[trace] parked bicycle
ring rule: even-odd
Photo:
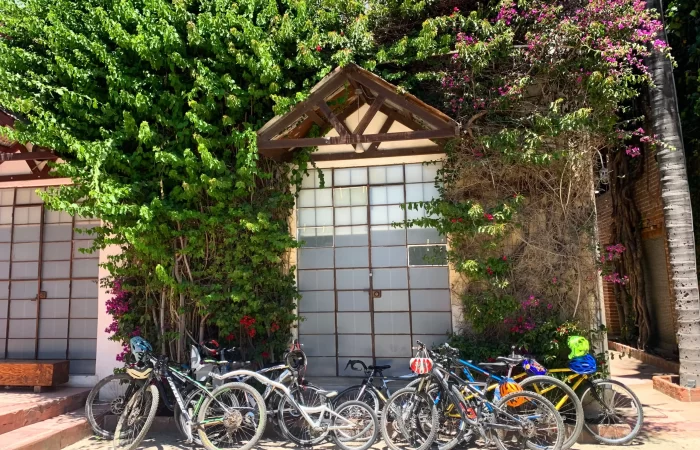
[[[355,371],[364,371],[365,377],[360,384],[351,386],[340,392],[336,398],[334,403],[339,404],[351,400],[356,400],[364,402],[371,406],[378,416],[380,413],[381,409],[391,395],[388,383],[396,381],[408,381],[417,377],[413,373],[395,378],[389,378],[383,375],[383,371],[391,369],[391,365],[372,365],[368,366],[361,360],[349,360],[344,369],[350,368]]]
[[[367,404],[357,401],[350,401],[334,407],[331,401],[338,393],[319,389],[314,393],[321,401],[321,405],[311,406],[300,404],[287,386],[272,380],[259,373],[245,370],[237,370],[224,375],[213,375],[218,379],[224,380],[246,377],[254,379],[266,386],[270,392],[280,397],[278,409],[278,420],[282,431],[288,439],[300,445],[313,445],[320,442],[329,436],[338,447],[344,450],[365,450],[373,444],[378,434],[378,420],[371,408]],[[258,443],[266,426],[267,413],[264,398],[248,384],[233,382],[225,384],[214,390],[211,396],[205,399],[198,415],[199,435],[205,447],[210,450],[229,449],[248,450]],[[298,377],[298,372],[306,368],[306,356],[298,350],[287,353],[287,361],[292,376]],[[295,425],[294,429],[289,427],[290,422]]]
[[[543,397],[535,393],[519,390],[506,394],[497,402],[490,401],[484,392],[487,384],[462,380],[451,371],[455,355],[438,354],[427,350],[423,344],[417,341],[420,356],[412,361],[412,366],[428,367],[417,386],[397,391],[389,400],[383,411],[381,430],[387,444],[394,450],[406,447],[425,450],[435,442],[440,450],[448,450],[461,443],[470,432],[480,436],[487,444],[493,442],[500,450],[505,450],[507,445],[525,445],[532,449],[560,450],[564,440],[564,423],[552,404]],[[429,408],[431,420],[427,420]]]
[[[484,392],[492,392],[492,400],[498,403],[504,392],[508,392],[508,383],[513,383],[517,381],[522,389],[537,393],[548,399],[556,408],[565,424],[565,437],[563,449],[568,449],[576,443],[584,426],[584,412],[581,402],[573,389],[564,382],[556,378],[546,376],[546,370],[536,360],[512,353],[509,357],[498,357],[495,362],[481,363],[475,364],[471,361],[464,360],[458,357],[459,351],[444,343],[442,349],[455,356],[455,364],[467,381],[476,382],[473,372],[485,377],[486,386]],[[523,372],[513,376],[513,369],[519,366],[523,367]],[[505,376],[500,376],[495,373],[505,373]]]

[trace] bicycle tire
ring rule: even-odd
[[[132,396],[120,417],[114,433],[113,445],[113,449],[118,450],[135,450],[143,440],[151,427],[157,412],[159,401],[159,393],[156,385],[149,385]],[[134,423],[126,423],[131,421],[131,410],[136,407],[137,402],[139,402],[141,397],[150,394],[151,398],[151,405],[148,409],[145,421],[142,428],[138,433],[132,442],[123,445],[119,443],[123,430],[128,431],[132,429]]]
[[[541,375],[537,376],[531,376],[519,382],[522,388],[544,396],[554,405],[562,416],[566,429],[566,437],[562,448],[565,450],[570,448],[577,442],[584,427],[585,418],[582,403],[578,396],[570,386],[564,382],[551,376]],[[559,393],[564,392],[557,400],[555,393],[553,397],[541,394],[548,387],[540,388],[545,384],[553,385],[560,389]],[[568,398],[560,407],[558,404],[566,395]],[[569,407],[566,403],[570,403]]]
[[[212,404],[215,400],[219,404],[217,398],[228,391],[237,390],[243,391],[248,402],[249,395],[255,401],[259,419],[253,435],[247,443],[241,446],[229,447],[222,447],[240,450],[249,450],[259,442],[265,429],[267,421],[267,415],[265,403],[260,393],[248,384],[237,382],[223,384],[215,389],[205,400],[200,409],[198,414],[197,421],[199,425],[198,433],[204,447],[208,450],[219,450],[222,448],[213,444],[205,432],[205,430],[212,428],[205,424],[207,412]],[[239,413],[238,419],[243,420],[243,416]],[[228,435],[228,430],[225,431]]]
[[[642,405],[637,396],[625,385],[618,381],[610,379],[592,380],[593,388],[603,384],[608,384],[616,386],[630,396],[635,405],[637,412],[637,419],[634,427],[630,427],[631,429],[630,433],[620,438],[612,439],[598,434],[590,427],[593,425],[599,425],[597,420],[593,421],[585,420],[585,426],[595,439],[602,443],[613,445],[620,445],[631,442],[639,433],[643,424],[644,416]],[[588,387],[581,396],[581,403],[587,406],[587,397],[592,396],[591,391],[591,387]],[[594,398],[593,401],[598,402]]]
[[[343,412],[343,410],[354,407],[356,408],[363,409],[367,412],[372,423],[372,428],[371,435],[363,439],[365,443],[358,447],[346,445],[346,442],[355,442],[355,440],[343,440],[338,436],[343,430],[334,430],[331,434],[334,443],[343,450],[366,450],[376,442],[379,434],[379,421],[371,406],[361,401],[347,401],[334,408],[334,412],[342,416],[339,412]],[[337,420],[337,416],[333,416],[333,423]]]
[[[293,421],[298,423],[303,426],[308,424],[302,416],[294,409],[288,405],[288,398],[282,397],[279,402],[277,414],[277,423],[284,437],[301,446],[310,446],[315,445],[323,441],[329,434],[328,430],[311,438],[311,432],[309,431],[309,439],[296,435],[289,428],[284,414],[288,411],[287,417],[291,416]],[[327,404],[332,407],[331,402],[325,397],[315,395],[317,401],[318,399],[320,404]],[[321,389],[313,385],[302,386],[311,392],[320,390]],[[299,391],[292,389],[290,392],[293,396]]]
[[[438,442],[438,450],[450,450],[465,440],[465,437],[469,428],[462,399],[462,395],[457,387],[453,385],[451,387],[452,395],[450,396],[453,403],[455,399],[460,403],[455,406],[459,414],[460,418],[459,428],[455,437],[444,443]]]
[[[564,442],[565,433],[563,420],[553,404],[544,397],[535,393],[526,391],[514,392],[502,397],[496,405],[497,409],[501,409],[514,399],[520,397],[529,397],[541,403],[541,405],[547,409],[551,418],[550,420],[554,420],[556,425],[556,438],[553,444],[544,448],[547,450],[561,450]],[[503,441],[503,433],[496,432],[492,434],[493,439],[500,450],[508,450]],[[535,445],[530,438],[525,443],[530,450],[544,450],[542,446]]]
[[[181,410],[180,405],[176,403],[174,415],[174,419],[176,426],[183,437],[187,438],[187,433],[185,429],[184,417]],[[197,395],[205,395],[201,390],[195,389],[186,396],[183,402],[186,407],[192,403],[194,399]],[[202,442],[197,433],[193,433],[192,437],[193,443],[199,446],[203,446]],[[191,420],[195,421],[195,418],[191,416]]]
[[[135,393],[138,382],[125,373],[110,375],[100,380],[91,390],[86,400],[85,409],[86,416],[92,428],[95,435],[107,439],[113,439],[114,432],[99,423],[98,418],[102,420],[105,415],[95,411],[94,403],[99,396],[101,390],[108,384],[115,380],[119,380],[133,384]],[[123,396],[118,396],[109,401],[109,411],[118,417],[130,399]],[[129,392],[129,387],[128,385],[125,394]]]
[[[355,400],[363,402],[373,408],[373,410],[378,417],[381,411],[379,398],[373,390],[372,388],[366,387],[363,385],[356,385],[349,387],[339,393],[333,400],[333,405],[339,405],[347,401]],[[364,386],[366,390],[362,394],[362,398],[360,398],[360,392]],[[356,395],[352,394],[356,391]]]
[[[438,429],[438,422],[439,418],[436,406],[426,394],[418,392],[412,388],[403,388],[393,393],[386,403],[382,411],[382,415],[380,425],[380,430],[385,443],[393,450],[426,450],[431,447],[435,439]],[[392,437],[389,433],[388,428],[390,425],[390,416],[393,420],[394,411],[397,409],[392,404],[402,396],[408,394],[413,394],[424,403],[423,407],[428,407],[431,415],[429,423],[423,423],[423,425],[428,425],[430,430],[427,434],[423,443],[417,446],[411,447],[407,445],[398,446],[394,441]],[[411,420],[419,419],[411,417]],[[394,427],[393,422],[390,426]]]

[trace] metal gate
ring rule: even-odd
[[[299,326],[299,335],[309,359],[309,375],[358,375],[344,368],[348,359],[360,359],[378,364],[391,364],[393,373],[405,373],[412,353],[412,344],[417,338],[429,344],[443,342],[452,329],[451,308],[445,239],[432,229],[393,227],[393,223],[425,216],[424,210],[403,210],[403,203],[429,200],[439,195],[434,181],[439,166],[419,164],[361,167],[323,170],[324,189],[315,170],[304,182],[297,203],[297,238],[305,243],[298,253],[298,284],[302,297],[299,304],[299,313],[303,318]]]
[[[0,188],[0,359],[70,359],[70,374],[94,374],[96,357],[98,276],[98,254],[84,254],[79,249],[91,247],[90,234],[75,232],[75,228],[86,230],[98,225],[99,221],[78,217],[74,218],[66,213],[46,210],[35,188]]]

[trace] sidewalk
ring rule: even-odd
[[[653,389],[651,378],[654,374],[663,373],[654,367],[629,358],[620,359],[617,353],[611,363],[613,378],[627,384],[637,395],[644,406],[645,420],[642,434],[628,447],[634,447],[640,450],[700,450],[700,403],[685,403],[677,401]],[[195,448],[183,444],[175,429],[170,433],[156,433],[148,437],[141,447],[146,450],[181,450]],[[111,442],[101,441],[94,438],[88,438],[69,447],[65,450],[111,450]],[[257,448],[264,450],[287,450],[296,448],[293,444],[285,442],[265,440]],[[574,446],[574,449],[587,450],[601,450],[613,448],[609,446],[587,444]],[[373,448],[386,449],[386,444],[380,443]],[[317,448],[333,449],[332,443]]]

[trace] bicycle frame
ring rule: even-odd
[[[231,378],[243,376],[247,379],[254,378],[265,385],[272,390],[278,390],[282,392],[293,408],[297,410],[308,424],[316,431],[335,430],[347,430],[355,428],[355,424],[336,413],[325,404],[317,407],[309,407],[301,405],[294,399],[288,387],[281,383],[271,380],[263,375],[258,373],[246,370],[238,370],[222,375],[218,375],[213,373],[209,374],[214,378],[225,380]],[[326,427],[322,426],[321,421],[326,412],[330,415],[340,419],[349,425],[340,426],[330,426]],[[320,413],[318,421],[314,421],[309,414],[315,414]]]

